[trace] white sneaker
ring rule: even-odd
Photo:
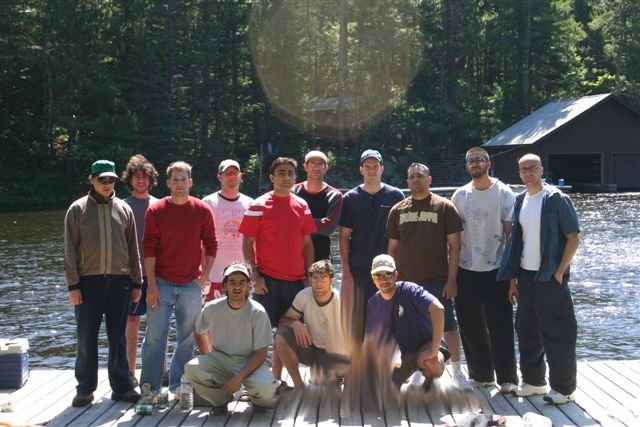
[[[513,391],[517,389],[517,385],[513,383],[507,382],[500,384],[500,387],[499,392],[502,394],[509,394],[513,392]]]
[[[473,386],[475,387],[479,387],[483,388],[486,387],[490,387],[494,386],[494,382],[493,381],[487,382],[480,381],[473,379],[469,379],[469,383]]]
[[[547,393],[547,385],[536,386],[528,384],[524,382],[511,391],[512,395],[520,397],[525,397],[535,395],[541,395]]]
[[[465,391],[471,391],[474,389],[473,388],[465,376],[462,372],[457,372],[453,373],[453,385],[460,390]]]
[[[549,403],[558,405],[567,403],[575,401],[575,396],[573,393],[566,395],[560,393],[552,389],[544,396],[543,395],[543,400]]]

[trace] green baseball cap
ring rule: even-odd
[[[91,169],[91,176],[105,177],[109,176],[110,177],[118,178],[118,176],[115,172],[115,166],[114,162],[107,160],[97,160],[92,164]]]

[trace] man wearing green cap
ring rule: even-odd
[[[109,350],[108,359],[108,375],[112,392],[111,399],[135,402],[140,398],[129,378],[126,352],[125,331],[130,301],[139,301],[141,293],[142,276],[134,216],[130,207],[115,195],[114,187],[117,177],[114,163],[107,160],[98,160],[92,164],[89,179],[92,187],[87,195],[77,200],[69,207],[64,220],[65,231],[64,236],[65,247],[64,262],[69,301],[74,306],[77,326],[77,353],[75,367],[75,374],[77,382],[77,393],[72,402],[73,406],[79,407],[89,405],[93,400],[98,378],[98,335],[103,315],[105,319]]]

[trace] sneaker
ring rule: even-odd
[[[460,390],[465,391],[471,391],[474,389],[473,388],[465,376],[462,372],[457,372],[453,374],[453,385]]]
[[[225,405],[215,406],[213,406],[210,412],[210,415],[216,416],[220,416],[227,415],[228,413],[228,409],[226,403]]]
[[[471,378],[470,380],[469,378],[469,382],[472,386],[477,387],[483,388],[488,387],[492,387],[494,386],[494,382],[492,381],[479,381]]]
[[[138,393],[134,390],[130,390],[124,393],[112,392],[111,396],[111,400],[118,401],[122,401],[126,402],[135,403],[140,399],[140,394]]]
[[[83,407],[89,405],[94,399],[93,393],[86,394],[82,394],[78,393],[73,399],[72,404],[73,407]]]
[[[558,405],[567,403],[575,401],[575,396],[573,393],[566,395],[560,393],[552,389],[544,396],[543,395],[543,400],[549,403]]]
[[[517,385],[513,383],[507,382],[500,384],[500,387],[499,392],[502,394],[509,394],[513,392],[513,391],[517,389]]]
[[[528,384],[524,382],[515,389],[511,391],[511,394],[518,397],[525,397],[535,395],[541,395],[547,393],[547,385],[536,386]]]

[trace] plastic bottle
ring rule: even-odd
[[[193,388],[191,382],[183,376],[180,383],[180,406],[182,410],[189,410],[189,411],[193,409]]]
[[[558,186],[564,186],[565,184],[565,180],[563,178],[559,178],[558,181]]]

